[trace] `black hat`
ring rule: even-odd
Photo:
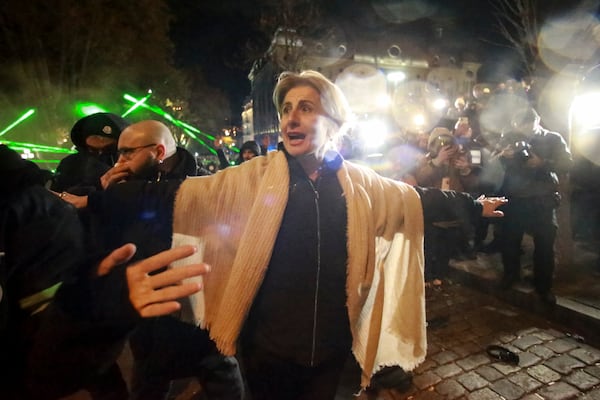
[[[76,147],[81,148],[86,147],[86,138],[93,135],[111,138],[118,140],[121,133],[126,127],[130,125],[130,122],[115,114],[102,112],[86,116],[77,121],[72,128],[70,134],[71,140]]]
[[[249,150],[257,156],[261,155],[261,151],[259,146],[255,141],[251,140],[243,143],[240,149],[240,155],[245,150]]]

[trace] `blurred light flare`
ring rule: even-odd
[[[378,118],[372,118],[358,122],[357,127],[358,134],[365,149],[374,149],[382,146],[385,142],[389,135],[389,126],[385,122]]]
[[[588,93],[575,97],[572,103],[570,113],[572,121],[577,126],[589,128],[600,127],[600,113],[598,109],[600,105],[600,92],[591,92],[593,93]]]
[[[563,69],[565,65],[575,60],[580,63],[584,63],[594,58],[597,50],[600,44],[596,32],[598,31],[599,21],[591,12],[585,12],[585,10],[577,9],[576,10],[548,21],[541,28],[537,40],[537,45],[540,57],[546,66],[555,71],[559,71]]]
[[[392,83],[396,84],[405,81],[406,77],[406,74],[402,71],[396,71],[392,72],[387,73],[387,80]]]
[[[600,99],[600,92],[592,91],[575,97],[569,110],[570,140],[570,146],[577,149],[580,154],[596,165],[600,165],[600,114],[598,111],[598,106]]]
[[[75,114],[80,118],[93,114],[100,112],[107,112],[107,110],[99,105],[98,105],[94,103],[77,103],[75,106]]]

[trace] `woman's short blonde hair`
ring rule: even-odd
[[[346,98],[340,88],[319,72],[312,70],[307,70],[299,73],[287,72],[281,73],[273,93],[273,101],[277,110],[279,117],[281,117],[282,107],[285,96],[291,89],[300,86],[309,86],[313,88],[320,94],[321,102],[324,111],[332,120],[336,122],[339,129],[352,121],[352,113]]]

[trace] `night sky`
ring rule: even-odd
[[[215,1],[201,0],[170,0],[170,5],[175,17],[172,27],[171,36],[176,46],[175,59],[177,65],[183,67],[200,65],[208,82],[228,93],[234,116],[240,112],[245,99],[250,93],[250,84],[247,77],[252,64],[244,49],[249,42],[264,50],[268,47],[270,39],[257,29],[262,3],[270,0],[219,0]],[[378,29],[386,24],[396,24],[409,23],[421,17],[436,16],[455,21],[456,26],[471,34],[486,39],[490,47],[492,57],[505,57],[506,48],[494,44],[503,40],[497,32],[491,6],[484,0],[321,0],[324,13],[330,20],[341,19],[350,20],[355,24],[368,29]],[[577,0],[541,0],[543,4],[555,3],[564,8],[580,2]]]
[[[247,1],[221,0],[217,1],[173,0],[171,6],[175,16],[175,20],[172,25],[171,36],[176,46],[175,53],[175,62],[180,67],[201,66],[207,82],[216,87],[223,89],[229,96],[233,113],[240,114],[245,97],[250,95],[250,83],[247,77],[250,70],[251,64],[244,52],[244,47],[249,38],[260,40],[261,34],[254,28],[259,17],[255,1]]]

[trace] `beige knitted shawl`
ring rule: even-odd
[[[367,168],[344,162],[337,175],[347,201],[348,256],[346,289],[349,318],[353,337],[353,351],[363,371],[362,386],[366,388],[372,374],[384,366],[399,365],[410,371],[425,359],[426,347],[423,266],[423,216],[421,203],[416,191],[411,186],[384,178]],[[220,351],[227,355],[235,354],[237,340],[253,300],[262,282],[280,226],[288,198],[289,172],[286,157],[282,152],[273,152],[265,157],[258,157],[237,167],[230,167],[211,176],[187,178],[179,189],[175,202],[173,246],[196,242],[203,250],[203,260],[213,267],[204,278],[204,290],[190,299],[196,323],[208,328]]]

